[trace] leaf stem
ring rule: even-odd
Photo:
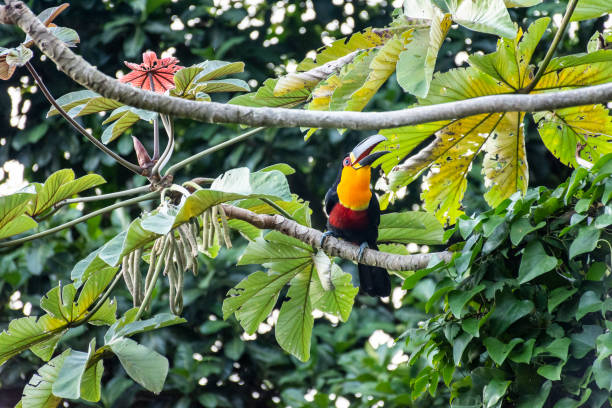
[[[578,0],[570,0],[567,7],[566,12],[551,44],[532,81],[526,87],[521,90],[521,93],[529,94],[533,90],[544,74],[548,65],[552,58],[560,41],[563,36],[578,2]]]
[[[267,198],[261,198],[261,202],[262,201],[270,206],[276,210],[282,215],[286,218],[293,220],[291,221],[296,221],[294,217],[281,207],[277,204],[275,203],[271,200]]]
[[[59,113],[63,117],[67,120],[72,127],[84,136],[97,147],[106,154],[110,156],[117,161],[117,162],[133,172],[137,174],[141,174],[140,167],[126,160],[111,150],[88,132],[65,111],[54,98],[29,60],[25,65],[43,94],[50,103]]]
[[[70,227],[94,217],[98,215],[106,213],[118,208],[128,206],[143,201],[152,199],[158,196],[160,192],[156,191],[150,193],[111,205],[98,210],[53,228],[25,237],[0,243],[0,248],[15,246],[35,239],[41,238]]]
[[[239,142],[265,129],[265,127],[258,127],[244,133],[236,136],[224,142],[220,143],[194,155],[191,156],[172,166],[166,171],[164,176],[173,175],[176,171],[201,158],[207,155]]]

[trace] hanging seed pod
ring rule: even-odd
[[[185,270],[186,265],[186,261],[184,253],[184,249],[181,245],[181,241],[174,238],[174,233],[172,232],[173,235],[172,242],[174,256],[173,257],[175,262],[180,270]]]
[[[214,226],[216,236],[218,237],[219,241],[220,241],[223,234],[222,232],[222,228],[219,219],[219,214],[220,206],[216,205],[218,206],[213,207],[213,215],[212,222]]]
[[[227,216],[224,210],[223,205],[218,206],[223,228],[223,237],[225,244],[225,245],[228,249],[232,248],[232,243],[230,237],[230,231],[228,223]]]
[[[209,225],[208,230],[208,238],[209,248],[213,246],[214,244],[215,228],[216,228],[214,220],[216,219],[216,206],[213,206],[209,212],[208,221]]]
[[[123,256],[122,263],[123,277],[129,292],[133,296],[134,289],[133,286],[132,277],[130,271],[131,267],[131,263],[129,260],[131,254],[130,254]]]
[[[208,214],[209,216],[210,209],[206,209],[202,214],[202,251],[206,251],[209,247],[208,242],[208,234],[209,236],[208,230],[210,226],[208,222],[207,221],[209,217]]]
[[[183,251],[186,261],[185,269],[191,269],[194,274],[197,273],[197,246],[195,249],[196,251],[194,256],[192,244],[193,237],[191,237],[192,229],[188,224],[184,224],[178,227],[180,242],[183,248]],[[192,238],[190,241],[190,237]]]
[[[172,236],[173,232],[171,231],[167,236],[167,244],[166,242],[167,251],[166,255],[164,258],[164,266],[163,275],[167,275],[170,268],[173,263],[174,249],[173,242],[174,240]]]
[[[142,281],[142,275],[140,271],[140,264],[142,252],[141,247],[132,252],[132,280],[134,289],[133,300],[134,307],[139,307],[143,300],[144,296]]]
[[[154,272],[156,264],[158,254],[161,246],[161,242],[163,241],[164,237],[162,237],[155,240],[150,252],[149,261],[149,266],[146,274],[144,291],[146,293]]]
[[[190,224],[193,236],[196,244],[195,246],[195,250],[198,251],[197,238],[198,240],[200,225],[199,227],[198,217],[194,217],[192,218],[191,219]]]
[[[193,230],[190,226],[192,222],[181,225],[182,229],[189,243],[190,250],[192,257],[196,257],[198,255],[197,244],[197,234],[193,234]]]

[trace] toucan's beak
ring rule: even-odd
[[[387,140],[384,136],[378,134],[368,137],[357,145],[350,154],[351,166],[356,169],[370,165],[380,157],[390,152],[387,151],[382,151],[371,154],[369,153],[380,143]]]

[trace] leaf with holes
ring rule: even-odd
[[[576,155],[586,160],[593,163],[606,154],[612,152],[612,119],[608,110],[602,105],[587,105],[577,107],[565,108],[550,112],[542,112],[534,114],[534,119],[538,124],[538,130],[541,137],[548,150],[565,164],[577,168],[578,166]]]

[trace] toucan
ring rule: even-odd
[[[362,141],[348,154],[344,158],[336,180],[325,196],[325,211],[328,217],[327,229],[321,240],[321,247],[328,236],[332,236],[346,240],[360,246],[359,261],[366,247],[377,249],[378,227],[380,220],[380,208],[376,195],[372,193],[370,186],[372,163],[389,151],[371,152],[378,144],[388,139],[381,135],[373,135]],[[366,265],[358,263],[358,267],[361,290],[369,295],[382,297],[390,295],[391,286],[389,274],[384,268]]]

